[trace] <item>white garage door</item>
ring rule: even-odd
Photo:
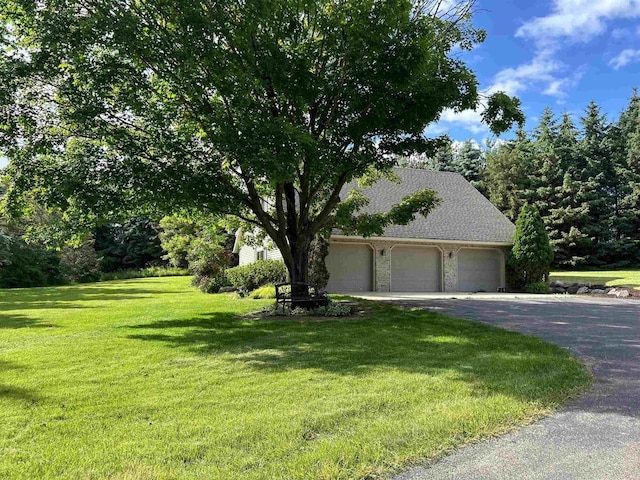
[[[435,292],[440,291],[441,281],[441,254],[438,248],[413,246],[396,246],[390,251],[391,259],[391,290],[397,292]]]
[[[373,251],[368,245],[356,244],[345,244],[331,243],[329,250],[329,254],[326,259],[326,263],[327,269],[330,275],[327,287],[327,291],[332,292],[354,292],[371,291],[373,284]]]
[[[495,292],[501,285],[501,264],[500,257],[501,253],[497,250],[483,249],[461,249],[458,254],[458,282],[459,290],[465,292],[474,292],[478,291]]]

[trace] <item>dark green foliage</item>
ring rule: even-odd
[[[12,240],[10,236],[4,233],[3,229],[0,227],[0,268],[10,263],[11,249],[11,244]]]
[[[19,237],[13,237],[9,246],[9,262],[0,268],[0,288],[32,287],[58,285],[66,283],[63,273],[59,254],[55,251],[38,244],[29,244]]]
[[[276,260],[259,260],[251,264],[232,268],[226,271],[227,278],[232,285],[243,292],[250,292],[264,285],[282,283],[287,281],[287,270],[283,262]]]
[[[109,224],[95,230],[95,250],[100,260],[100,272],[112,272],[120,270],[132,270],[165,264],[159,236],[159,227],[149,219],[141,218],[131,220],[123,224]]]
[[[61,263],[63,268],[64,275],[68,280],[79,283],[94,282],[100,280],[99,263],[95,248],[93,238],[76,247],[70,246],[64,247],[60,252]]]
[[[530,284],[525,287],[525,291],[528,293],[537,294],[548,294],[550,289],[548,283],[546,282],[536,282]]]
[[[517,218],[514,245],[508,261],[508,284],[515,289],[522,289],[533,283],[543,282],[547,281],[554,253],[543,222],[537,209],[533,206],[525,204]]]
[[[484,179],[489,199],[511,219],[526,201],[538,209],[545,223],[555,254],[555,265],[563,268],[586,267],[622,267],[640,264],[640,99],[635,91],[627,107],[616,122],[609,122],[595,102],[590,103],[580,121],[581,129],[577,129],[570,115],[566,112],[558,124],[551,109],[546,109],[531,136],[520,130],[516,139],[488,153]]]

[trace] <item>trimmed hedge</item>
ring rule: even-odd
[[[226,270],[226,276],[230,283],[236,288],[244,292],[250,292],[264,285],[283,283],[287,281],[288,273],[284,263],[278,260],[259,260],[251,264],[232,268]]]

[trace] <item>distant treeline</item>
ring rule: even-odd
[[[514,140],[485,149],[472,142],[445,146],[431,158],[413,157],[401,160],[402,165],[460,172],[491,200],[510,219],[515,220],[522,206],[527,202],[536,206],[542,216],[555,251],[554,266],[570,268],[578,266],[591,267],[621,267],[640,264],[640,98],[635,91],[626,108],[615,121],[608,120],[595,102],[591,102],[577,122],[568,112],[556,117],[551,109],[545,109],[536,128],[531,133],[520,129]]]

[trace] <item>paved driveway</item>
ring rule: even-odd
[[[429,479],[640,479],[640,301],[567,297],[496,297],[456,299],[414,298],[379,298],[385,301],[410,307],[429,308],[448,315],[480,321],[511,330],[534,335],[568,348],[589,366],[596,378],[592,389],[549,418],[499,438],[463,448],[433,465],[414,469],[398,476],[396,480]]]

